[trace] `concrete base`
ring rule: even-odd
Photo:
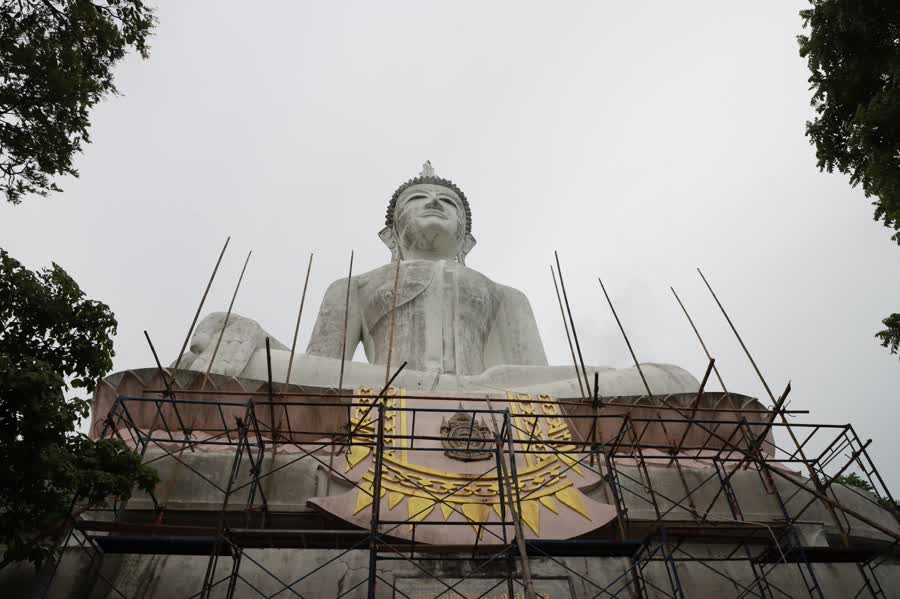
[[[195,555],[129,555],[109,553],[93,564],[84,549],[68,548],[52,582],[48,597],[105,599],[122,596],[135,599],[190,597],[200,592],[209,558]],[[246,549],[241,562],[233,597],[366,597],[369,551],[355,550],[340,556],[340,549]],[[155,495],[166,509],[164,521],[208,525],[215,523],[234,456],[228,453],[184,452],[177,461],[158,449],[145,456],[158,468],[162,479]],[[664,597],[672,593],[671,577],[676,573],[686,597],[737,597],[748,588],[758,593],[749,561],[717,561],[735,546],[725,537],[718,543],[687,541],[674,552],[674,572],[661,560],[644,565],[645,597]],[[463,576],[476,571],[475,578],[460,585],[460,594],[445,593],[442,597],[506,597],[506,561],[498,559],[486,566],[483,559],[468,561],[380,561],[377,597],[436,597],[448,588],[425,571],[452,585]],[[350,491],[349,484],[325,476],[328,453],[313,456],[279,455],[265,459],[264,471],[276,471],[261,484],[271,512],[286,526],[310,527],[296,522],[316,520],[315,527],[335,527],[341,525],[307,507],[308,498]],[[628,571],[632,564],[629,557],[569,557],[553,560],[535,557],[529,561],[538,594],[547,597],[635,597]],[[725,525],[734,522],[723,493],[714,500],[720,485],[711,468],[683,468],[681,476],[675,468],[651,466],[649,470],[659,509],[664,511],[685,497],[687,488],[701,487],[690,496],[694,507],[701,512],[712,502],[711,520]],[[738,472],[732,482],[746,522],[757,522],[764,531],[782,519],[776,496],[766,491],[755,469]],[[637,467],[624,465],[617,468],[633,533],[657,519]],[[825,597],[854,597],[865,582],[856,563],[813,563],[812,568]],[[816,501],[805,513],[796,528],[806,548],[826,548],[839,542],[838,532],[825,506]],[[763,564],[774,597],[810,597],[804,581],[805,564]],[[852,490],[835,486],[836,500],[889,528],[898,526],[892,516]],[[2,596],[27,597],[41,583],[26,566],[0,572]],[[876,577],[887,597],[900,597],[900,561],[894,558],[876,568]],[[850,518],[851,546],[883,545],[888,537]],[[152,519],[152,500],[144,495],[133,497],[120,519],[144,521]],[[806,505],[810,497],[789,482],[781,480],[777,486],[791,513]],[[695,522],[690,510],[678,505],[662,518],[671,526]],[[612,503],[611,489],[603,481],[587,493],[599,502]],[[237,517],[249,499],[247,488],[230,497],[229,507]],[[233,565],[231,556],[222,556],[218,562],[214,580],[227,579]],[[214,588],[211,597],[227,597],[227,580]],[[250,480],[246,459],[237,479],[239,485]],[[609,526],[590,535],[595,538],[611,538]],[[691,556],[709,561],[687,561]],[[866,589],[859,596],[873,596]]]

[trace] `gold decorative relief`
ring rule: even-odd
[[[520,506],[522,520],[535,535],[540,535],[541,511],[556,515],[567,510],[591,521],[583,497],[575,484],[585,475],[574,456],[575,444],[547,445],[548,440],[559,442],[573,441],[572,434],[556,402],[550,396],[538,395],[533,402],[529,394],[508,394],[509,404],[519,460],[515,502],[504,497],[505,505],[501,505],[500,482],[496,471],[485,473],[494,464],[487,461],[481,473],[460,472],[438,470],[416,462],[414,456],[423,452],[409,451],[409,434],[405,390],[390,389],[385,400],[385,450],[382,462],[381,483],[382,496],[387,496],[387,510],[395,510],[405,502],[409,521],[416,522],[426,519],[439,506],[442,519],[464,518],[477,527],[499,521],[503,513],[510,522],[510,504]],[[356,393],[363,396],[353,410],[351,424],[368,441],[374,439],[377,411],[374,407],[366,414],[375,393],[372,388],[362,388]],[[373,504],[374,460],[369,458],[367,471],[362,475],[354,514],[368,508]],[[373,444],[352,447],[347,454],[347,471],[353,470],[372,455]],[[480,440],[493,442],[493,430],[487,429]],[[479,422],[466,417],[467,427],[479,426]]]

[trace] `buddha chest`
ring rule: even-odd
[[[386,363],[389,350],[395,365],[407,360],[409,368],[461,374],[476,374],[484,371],[484,350],[500,301],[496,286],[488,277],[455,262],[445,261],[410,261],[402,263],[395,298],[394,293],[395,264],[372,272],[368,280],[360,280],[358,286],[368,347],[373,354],[369,358],[376,363]]]

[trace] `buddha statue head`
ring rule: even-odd
[[[471,234],[471,214],[468,202],[464,194],[452,181],[436,176],[430,161],[426,161],[418,177],[408,180],[395,191],[389,203],[385,221],[386,226],[378,235],[392,251],[392,260],[411,259],[428,259],[432,260],[453,259],[464,264],[465,256],[476,243]]]

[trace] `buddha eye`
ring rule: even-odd
[[[416,205],[422,201],[427,199],[427,197],[423,195],[416,195],[406,199],[397,209],[399,213],[405,212],[409,207]]]

